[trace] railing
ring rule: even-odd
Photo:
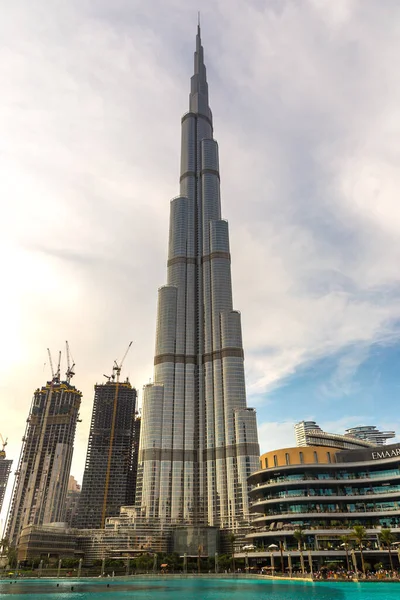
[[[313,536],[317,530],[318,533],[332,530],[345,532],[352,533],[352,527],[343,523],[338,525],[325,525],[321,526],[315,525],[309,525],[303,526],[303,531],[307,536],[311,531]],[[300,526],[288,523],[279,528],[271,528],[268,526],[251,528],[251,535],[254,536],[258,534],[263,534],[267,532],[273,534],[287,533],[291,534]],[[369,525],[366,527],[367,531],[372,530],[380,531],[384,526],[377,524],[375,525]],[[400,524],[391,527],[392,530],[400,528]]]
[[[337,481],[344,481],[365,480],[388,479],[400,477],[400,472],[395,472],[389,475],[388,474],[376,472],[377,473],[360,474],[348,474],[345,476],[341,476],[338,474],[327,477],[320,477],[311,475],[298,477],[294,478],[286,477],[271,478],[263,482],[250,486],[250,491],[261,487],[265,487],[271,484],[290,483],[295,484],[302,481],[308,481],[326,483]]]
[[[259,500],[256,500],[250,503],[250,506],[256,506],[263,503],[268,500],[284,500],[294,498],[303,498],[307,499],[320,498],[331,498],[333,499],[341,497],[345,497],[352,498],[356,496],[377,496],[391,494],[398,494],[400,497],[400,486],[398,490],[391,490],[388,488],[383,488],[379,491],[367,490],[365,492],[359,491],[353,491],[350,493],[346,493],[345,490],[331,494],[323,493],[296,493],[292,494],[286,493],[281,494],[269,495]]]
[[[263,518],[271,516],[276,516],[285,515],[298,516],[304,514],[314,514],[322,516],[327,515],[332,515],[336,514],[340,515],[364,513],[364,514],[371,513],[391,512],[395,512],[400,513],[400,507],[384,507],[372,509],[359,507],[361,508],[351,509],[345,508],[337,510],[338,509],[332,509],[314,510],[306,509],[298,511],[287,510],[277,511],[268,511],[262,516],[256,518],[255,521],[257,521]]]

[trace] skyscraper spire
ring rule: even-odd
[[[212,117],[209,106],[208,95],[208,87],[206,73],[206,68],[204,62],[204,51],[201,42],[200,20],[197,27],[196,44],[196,50],[194,56],[194,74],[191,79],[190,110],[194,112],[199,112],[207,116],[211,119]]]
[[[198,25],[188,112],[182,118],[182,131],[180,195],[171,201],[167,275],[167,284],[159,289],[154,369],[154,383],[146,386],[144,392],[138,478],[138,508],[144,518],[162,523],[217,526],[234,531],[249,524],[247,477],[259,467],[259,451],[255,411],[246,407],[246,399],[240,313],[233,310],[228,223],[221,216],[219,163],[217,142],[213,138],[212,116],[209,104],[204,54]]]

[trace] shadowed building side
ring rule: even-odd
[[[104,527],[105,518],[118,515],[122,505],[134,504],[135,490],[134,455],[133,450],[135,435],[136,391],[129,382],[116,382],[110,381],[101,385],[95,385],[94,401],[83,481],[77,510],[73,522],[73,526],[78,528],[93,529]]]

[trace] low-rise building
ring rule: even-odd
[[[18,546],[18,561],[22,562],[28,562],[33,560],[46,558],[54,561],[59,559],[72,558],[80,558],[82,554],[78,549],[76,537],[72,531],[68,528],[66,523],[53,523],[45,525],[29,525],[22,529]]]
[[[376,426],[360,426],[347,429],[344,434],[334,433],[324,431],[315,421],[302,421],[294,425],[296,444],[299,446],[327,446],[338,449],[353,449],[373,447],[384,445],[388,439],[395,437],[395,431],[379,431]]]
[[[305,548],[316,556],[341,560],[345,553],[342,536],[351,535],[355,524],[366,527],[365,551],[370,553],[372,562],[386,554],[379,543],[379,532],[384,528],[390,528],[396,537],[400,541],[400,443],[383,447],[345,451],[338,451],[326,446],[286,448],[261,455],[261,469],[249,477],[253,529],[247,537],[248,542],[267,552],[270,547],[281,548],[286,552],[297,552],[298,542],[294,535],[296,530],[302,530]],[[352,547],[357,551],[355,542]]]

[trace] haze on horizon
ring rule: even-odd
[[[241,310],[247,374],[248,405],[257,407],[261,450],[294,444],[293,423],[310,417],[322,426],[340,432],[353,425],[373,424],[400,432],[397,408],[400,349],[400,241],[399,174],[400,84],[397,66],[400,5],[393,0],[268,0],[230,1],[206,0],[201,4],[202,33],[216,136],[220,151],[223,216],[229,220],[235,309]],[[179,192],[180,117],[187,111],[198,4],[191,0],[153,0],[61,0],[51,5],[43,0],[14,0],[3,7],[0,31],[2,39],[0,69],[2,82],[0,160],[2,282],[1,315],[1,433],[10,440],[7,450],[15,471],[33,391],[51,378],[46,349],[50,346],[54,359],[68,338],[76,364],[74,383],[83,393],[82,422],[78,427],[72,475],[82,478],[93,397],[93,385],[110,373],[114,359],[121,359],[131,339],[135,340],[122,371],[139,390],[152,378],[157,288],[165,282],[169,202]]]

